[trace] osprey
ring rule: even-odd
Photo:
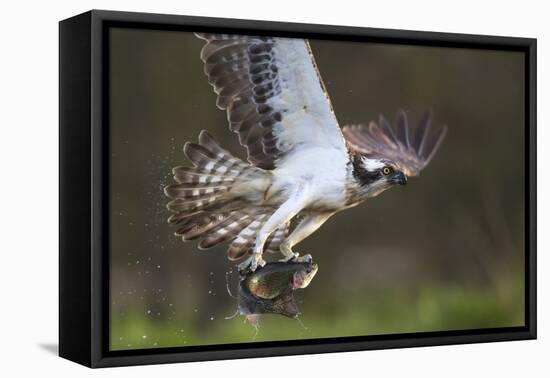
[[[269,37],[197,33],[198,37],[206,42],[200,54],[209,82],[217,95],[217,107],[226,111],[230,130],[238,134],[240,144],[247,149],[247,163],[222,148],[204,129],[199,135],[198,143],[185,143],[184,152],[193,167],[177,167],[172,170],[176,183],[165,187],[165,194],[172,199],[167,206],[172,213],[168,221],[177,225],[176,235],[185,241],[200,239],[199,248],[204,249],[229,240],[228,258],[232,260],[248,257],[238,268],[253,271],[266,263],[261,256],[265,251],[282,253],[284,261],[310,261],[311,255],[300,256],[292,247],[312,234],[335,213],[357,205],[395,185],[406,183],[409,176],[416,176],[431,160],[446,134],[446,127],[430,134],[431,114],[425,114],[414,131],[410,133],[406,113],[398,112],[394,128],[381,116],[378,123],[372,122],[367,126],[348,126],[340,128],[307,40]],[[292,219],[300,220],[289,234]]]

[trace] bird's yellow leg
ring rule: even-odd
[[[263,225],[257,234],[252,254],[246,261],[239,265],[239,270],[243,271],[247,270],[254,271],[258,268],[256,267],[265,265],[265,262],[262,258],[264,245],[270,234],[282,225],[288,222],[303,209],[308,198],[309,192],[303,185],[299,185],[292,195],[279,207]]]
[[[302,256],[292,250],[292,247],[306,238],[314,232],[326,222],[334,213],[330,212],[325,213],[310,213],[299,223],[291,234],[281,243],[280,250],[284,257],[280,261],[286,262],[291,260],[299,262],[310,262],[312,258],[310,254]]]

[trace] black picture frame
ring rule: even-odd
[[[395,348],[532,339],[536,337],[536,39],[395,30],[198,17],[93,10],[60,22],[59,83],[60,166],[59,285],[59,356],[90,367],[98,367],[241,358]],[[108,29],[113,26],[168,30],[231,32],[245,34],[271,34],[290,37],[317,37],[344,40],[517,51],[525,54],[525,142],[525,202],[526,251],[525,274],[525,325],[521,327],[419,333],[377,336],[363,336],[316,340],[279,341],[241,344],[116,351],[108,351],[108,313],[109,279],[107,258],[109,231],[108,216],[108,181],[109,157],[106,152],[108,141],[108,90],[109,80],[107,66]]]

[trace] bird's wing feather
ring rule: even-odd
[[[274,169],[279,161],[292,150],[310,146],[336,148],[347,154],[345,142],[332,109],[331,103],[317,68],[307,40],[258,36],[196,33],[197,37],[207,41],[201,52],[205,72],[218,97],[217,102],[218,108],[226,110],[230,129],[238,134],[240,143],[247,149],[249,162],[263,169]]]
[[[446,126],[435,132],[430,132],[432,116],[430,112],[425,113],[416,128],[411,131],[405,111],[399,111],[397,115],[396,124],[393,128],[384,117],[380,117],[379,123],[372,122],[367,126],[361,125],[345,126],[342,131],[351,149],[359,153],[379,158],[384,158],[394,161],[407,176],[416,176],[431,160],[445,137],[447,130]]]

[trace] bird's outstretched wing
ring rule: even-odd
[[[217,102],[218,108],[226,110],[230,129],[238,134],[240,143],[247,148],[249,162],[263,169],[274,169],[279,161],[293,149],[314,146],[337,148],[347,153],[344,139],[333,112],[331,104],[318,71],[307,40],[256,36],[196,33],[196,36],[206,41],[201,53],[205,72],[218,97]]]
[[[345,126],[342,131],[351,149],[359,153],[387,159],[394,161],[407,176],[417,176],[420,172],[431,160],[445,137],[447,130],[446,125],[435,132],[430,133],[430,129],[432,117],[431,112],[425,113],[413,131],[409,125],[405,111],[399,111],[396,120],[396,126],[392,127],[384,117],[380,116],[379,123],[372,122],[367,126],[361,125]]]

